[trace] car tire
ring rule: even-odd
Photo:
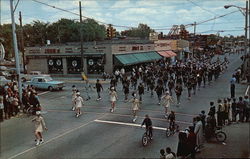
[[[51,86],[49,86],[48,89],[49,91],[53,91],[53,87]]]

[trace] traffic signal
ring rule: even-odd
[[[112,33],[111,31],[112,36],[113,37],[111,38],[116,37],[116,29],[112,27]]]
[[[109,26],[106,31],[107,37],[108,38],[113,39],[111,38],[116,37],[116,29],[111,26]]]
[[[110,31],[112,31],[110,27],[109,28],[108,27],[106,31],[107,37],[107,38],[111,38],[112,34],[112,32]]]

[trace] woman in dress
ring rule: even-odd
[[[80,96],[80,92],[78,92],[77,91],[75,100],[75,104],[76,110],[75,108],[76,112],[76,117],[78,117],[82,114],[81,110],[81,106],[82,108],[84,104],[83,102],[83,98]]]
[[[163,96],[162,97],[162,105],[164,106],[165,110],[165,118],[167,118],[168,114],[168,108],[170,112],[170,102],[174,103],[172,102],[174,102],[172,96],[171,97],[169,91],[166,91],[165,95]]]
[[[111,90],[109,94],[110,96],[111,107],[110,112],[114,112],[115,104],[116,100],[118,99],[117,94],[114,87],[110,87],[112,88],[109,90]]]
[[[32,118],[32,122],[35,122],[35,131],[34,131],[36,139],[35,142],[36,140],[36,145],[38,145],[44,142],[42,135],[42,133],[44,129],[47,130],[48,130],[45,124],[45,122],[42,116],[41,117],[41,113],[42,112],[38,111],[36,113],[37,116],[33,119]]]
[[[133,98],[128,101],[132,103],[132,110],[133,118],[133,122],[135,122],[137,118],[137,111],[139,110],[140,104],[140,100],[136,98],[136,94],[133,94]]]

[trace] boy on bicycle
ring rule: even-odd
[[[146,127],[146,130],[149,134],[150,139],[152,140],[153,133],[152,130],[153,132],[152,126],[152,122],[150,118],[149,119],[149,115],[145,115],[145,120],[144,118],[142,125],[141,123],[141,128],[145,123]]]
[[[175,112],[173,111],[172,110],[169,116],[168,115],[169,124],[169,128],[171,131],[175,130]]]

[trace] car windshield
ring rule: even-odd
[[[52,81],[53,79],[50,77],[46,77],[45,79],[48,83],[48,81]]]

